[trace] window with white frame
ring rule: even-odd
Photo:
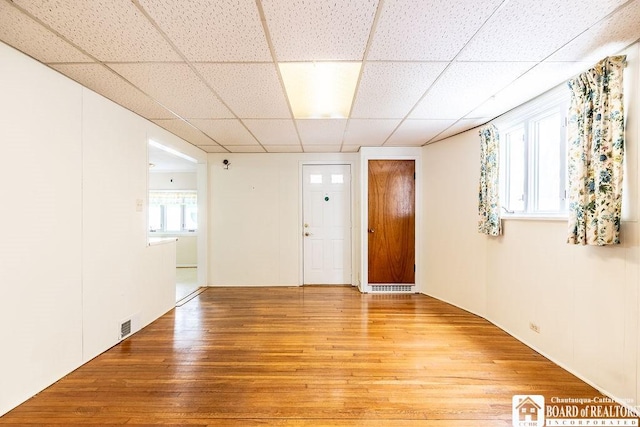
[[[149,194],[149,231],[155,233],[174,233],[195,232],[197,229],[197,196],[196,192],[177,191],[151,191]]]
[[[565,93],[557,91],[548,99],[523,105],[514,113],[499,122],[500,136],[500,199],[503,216],[515,215],[522,216],[564,216],[567,210],[566,199],[566,118],[569,98],[568,90],[564,88]]]

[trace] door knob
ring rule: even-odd
[[[305,232],[304,235],[308,237],[309,236],[313,234],[309,232]]]
[[[369,233],[374,233],[375,231],[375,230],[371,228],[369,229],[368,230]]]

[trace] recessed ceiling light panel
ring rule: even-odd
[[[280,69],[289,101],[295,118],[299,119],[312,118],[347,118],[352,105],[356,87],[362,64],[358,62],[289,62],[279,64]]]

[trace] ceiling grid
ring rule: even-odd
[[[640,39],[640,0],[483,0],[479,1],[421,0],[203,0],[0,0],[0,40],[208,152],[353,152],[364,146],[421,146],[479,126],[563,82],[607,55],[613,55]],[[284,62],[306,62],[312,64],[328,61],[361,63],[354,96],[347,117],[295,118],[279,65]]]

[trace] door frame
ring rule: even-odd
[[[208,219],[209,193],[208,189],[209,177],[209,168],[208,153],[170,134],[168,134],[161,128],[148,129],[146,137],[146,144],[145,148],[148,161],[149,153],[149,145],[150,141],[154,141],[155,143],[175,152],[174,155],[183,155],[191,158],[195,160],[196,170],[196,183],[198,214],[198,229],[196,238],[197,252],[197,285],[200,287],[209,287],[208,264]],[[147,167],[146,181],[146,203],[144,208],[145,220],[145,232],[147,236],[147,245],[149,245],[148,241],[149,219],[148,211],[149,195],[149,171]]]
[[[298,282],[300,286],[304,286],[304,230],[303,221],[304,217],[303,210],[303,187],[304,181],[303,166],[307,165],[320,166],[325,165],[329,166],[334,165],[345,165],[350,166],[351,179],[350,180],[350,194],[351,250],[350,256],[351,262],[351,286],[358,286],[355,277],[359,267],[356,262],[355,251],[357,244],[357,234],[358,228],[354,222],[356,210],[354,191],[356,187],[355,182],[358,175],[355,162],[351,160],[317,161],[299,160],[298,184],[299,201],[298,206],[298,239],[299,277]]]
[[[415,276],[415,285],[412,292],[419,293],[423,292],[421,277],[422,254],[420,240],[422,233],[422,163],[421,159],[422,147],[362,147],[360,151],[361,156],[360,179],[361,184],[360,199],[360,213],[361,223],[359,229],[360,237],[360,262],[358,286],[361,292],[368,293],[373,291],[368,279],[368,206],[368,160],[415,160],[415,171],[416,175],[415,186],[415,260],[416,267]]]

